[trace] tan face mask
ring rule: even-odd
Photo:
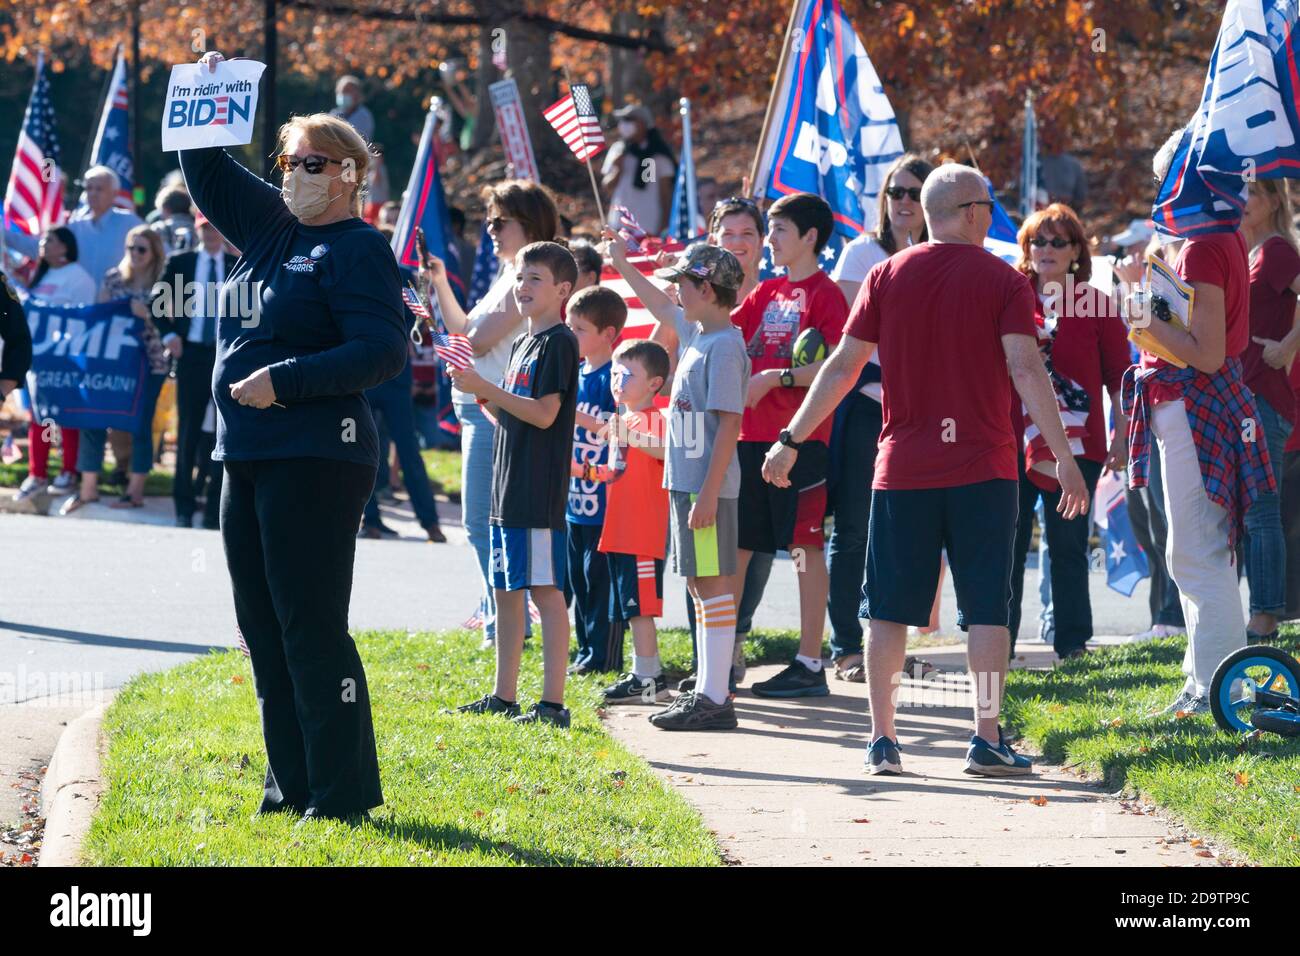
[[[320,215],[329,205],[331,200],[329,183],[342,175],[330,177],[320,173],[313,175],[301,167],[286,175],[283,185],[282,197],[290,212],[301,221],[313,219]]]

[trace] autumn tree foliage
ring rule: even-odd
[[[1011,183],[1020,158],[1021,113],[1026,92],[1034,93],[1044,151],[1070,151],[1084,158],[1097,192],[1118,209],[1150,198],[1144,159],[1170,129],[1186,121],[1194,108],[1223,7],[1212,0],[842,0],[902,121],[906,145],[934,153],[974,157],[998,185]],[[346,69],[391,88],[409,85],[453,52],[467,58],[478,82],[478,140],[487,142],[492,119],[485,86],[502,75],[490,62],[495,45],[503,44],[528,106],[540,107],[558,90],[562,71],[602,87],[607,108],[628,97],[653,102],[664,116],[677,96],[690,96],[698,109],[697,141],[707,149],[711,118],[742,106],[757,114],[768,97],[792,0],[351,0],[276,0],[281,71],[331,77]],[[266,0],[181,3],[174,0],[0,0],[0,55],[11,63],[44,46],[55,70],[107,65],[135,16],[139,22],[142,66],[147,72],[189,59],[205,48],[260,55]],[[534,129],[534,145],[547,152],[559,142],[541,126]],[[432,91],[412,88],[413,97]]]

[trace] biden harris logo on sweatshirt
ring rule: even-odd
[[[315,246],[310,252],[308,256],[295,255],[281,267],[289,271],[301,273],[314,273],[317,262],[323,258],[329,250],[329,245],[323,243]]]

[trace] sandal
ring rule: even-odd
[[[109,506],[114,509],[140,508],[144,507],[144,499],[136,500],[127,495],[123,495]]]
[[[911,655],[905,657],[903,669],[904,673],[916,679],[924,679],[938,669],[928,660],[921,659]]]
[[[857,683],[865,683],[866,677],[864,662],[860,655],[848,655],[835,662],[835,678],[846,682]],[[855,657],[859,659],[855,663],[844,664]]]
[[[74,494],[66,499],[60,507],[58,513],[61,516],[66,516],[74,512],[87,504],[98,502],[100,500],[99,496],[91,498],[82,498],[80,494]]]

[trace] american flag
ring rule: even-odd
[[[440,330],[434,332],[431,337],[431,343],[437,355],[451,366],[458,369],[472,368],[474,364],[473,349],[468,336]]]
[[[4,200],[4,224],[29,235],[41,235],[50,227],[63,222],[63,174],[60,168],[61,153],[57,138],[47,76],[43,56],[38,56],[35,83],[28,103]]]
[[[1039,324],[1038,332],[1039,346],[1052,383],[1060,415],[1072,454],[1079,455],[1083,453],[1083,443],[1087,433],[1087,420],[1090,413],[1090,398],[1086,391],[1074,381],[1058,373],[1054,368],[1051,357],[1058,318],[1055,314],[1044,315],[1040,313],[1035,317]],[[1025,426],[1025,466],[1027,471],[1042,474],[1035,466],[1055,462],[1055,457],[1048,447],[1046,440],[1022,403],[1022,410]],[[1048,474],[1049,483],[1055,480]]]
[[[402,297],[409,310],[419,318],[427,321],[431,318],[429,310],[424,306],[415,290],[407,286],[402,289]]]
[[[616,203],[611,208],[611,213],[617,216],[619,224],[618,234],[624,239],[628,252],[635,253],[640,251],[642,241],[647,237],[647,233],[641,226],[633,214],[625,205]]]
[[[606,143],[587,85],[583,84],[572,84],[567,95],[543,111],[546,119],[559,134],[578,159],[585,162],[602,150]]]
[[[630,286],[612,266],[606,265],[602,271],[600,284],[618,293],[624,300],[628,309],[628,316],[620,340],[648,338],[654,326],[655,318],[633,292]],[[649,240],[646,251],[630,255],[627,260],[644,275],[651,276],[657,267],[657,255],[661,251],[674,255],[685,249],[682,244],[670,239],[661,243],[657,240]],[[652,279],[660,287],[665,284],[662,280]]]
[[[472,309],[487,293],[495,279],[499,270],[499,264],[486,223],[482,227],[473,267],[467,302],[468,309]]]

